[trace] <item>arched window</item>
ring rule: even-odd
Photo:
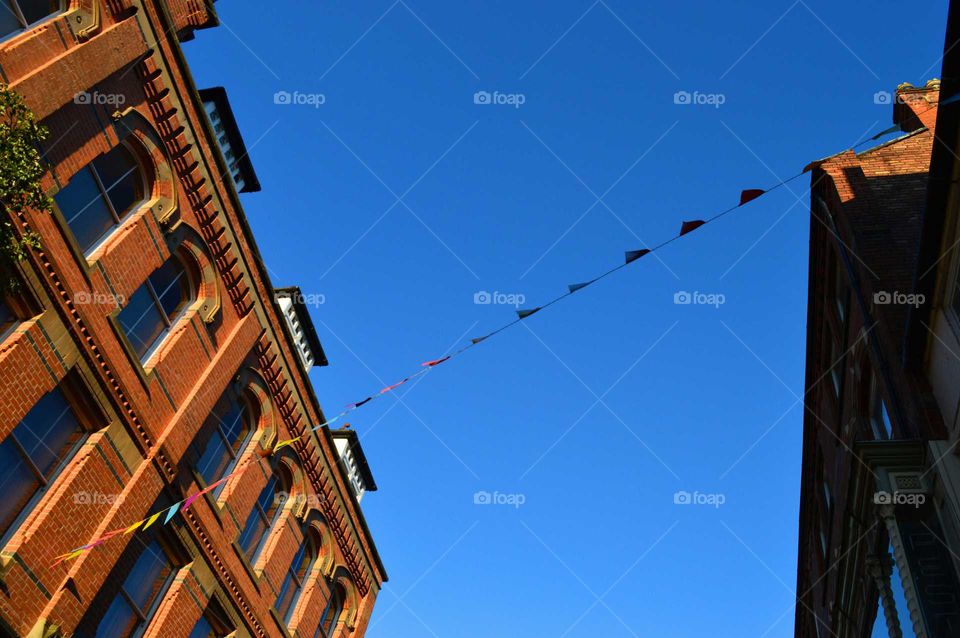
[[[346,597],[346,592],[342,584],[338,582],[332,585],[329,599],[321,617],[320,623],[313,638],[331,638],[344,608]]]
[[[149,622],[160,600],[170,585],[174,571],[172,564],[160,543],[156,540],[144,546],[130,569],[126,574],[117,593],[99,621],[94,638],[127,638],[139,635]]]
[[[248,517],[238,539],[238,543],[248,558],[251,564],[255,563],[261,549],[282,509],[282,505],[285,500],[287,482],[278,468],[270,478],[258,497]]]
[[[57,205],[74,235],[82,252],[86,254],[112,231],[136,206],[144,197],[145,188],[143,170],[134,155],[124,144],[120,144],[107,153],[98,157],[71,178],[70,182],[54,196]]]
[[[290,619],[311,568],[318,557],[318,553],[316,541],[312,533],[308,531],[300,545],[288,569],[278,595],[275,607],[285,622],[289,624]]]
[[[156,270],[149,277],[130,297],[117,318],[137,356],[145,360],[176,320],[177,316],[186,305],[191,296],[190,279],[181,258],[174,254]]]
[[[60,7],[60,0],[0,0],[0,39],[21,30],[59,11]]]
[[[3,491],[3,497],[0,501],[0,537],[5,536],[23,512],[29,508],[36,497],[46,489],[65,461],[77,447],[83,435],[83,428],[76,413],[62,390],[58,387],[43,396],[16,427],[0,443],[0,485]]]
[[[230,388],[217,403],[200,432],[198,436],[196,452],[198,456],[196,468],[206,484],[210,484],[229,473],[230,468],[235,464],[238,456],[248,440],[250,434],[255,428],[255,412],[248,401]]]

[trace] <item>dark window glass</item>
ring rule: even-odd
[[[144,547],[97,627],[95,638],[127,638],[146,626],[155,605],[168,586],[173,569],[167,557],[159,543],[155,541]]]
[[[23,29],[27,26],[57,12],[59,8],[59,2],[55,0],[0,0],[0,37],[4,37],[10,34]]]
[[[176,318],[176,313],[184,306],[189,295],[188,277],[179,258],[173,256],[153,273],[132,295],[118,315],[118,320],[138,356],[142,361],[165,334]]]
[[[314,638],[329,638],[332,634],[335,627],[343,610],[345,598],[345,592],[341,584],[337,584],[331,587],[330,597],[322,615],[321,620]]]
[[[8,305],[0,300],[0,338],[4,337],[10,328],[11,328],[17,324],[19,320]]]
[[[255,562],[268,531],[272,525],[277,514],[280,510],[279,505],[282,486],[275,473],[269,480],[261,492],[248,517],[238,540],[240,546],[252,564]]]
[[[201,616],[190,633],[188,638],[214,638],[216,635],[212,626],[205,616]]]
[[[84,169],[73,177],[67,185],[53,197],[72,231],[81,250],[85,253],[110,231],[116,222],[107,203],[102,197],[94,175],[89,170]]]
[[[249,410],[244,402],[228,394],[223,397],[214,409],[201,432],[211,432],[210,437],[200,456],[196,468],[207,484],[226,474],[228,469],[236,460],[249,432]]]
[[[82,434],[82,429],[79,420],[60,389],[54,389],[38,401],[26,416],[0,444],[0,493],[4,494],[0,502],[0,536],[4,535],[33,498],[48,485],[65,458],[73,449]]]
[[[55,196],[56,203],[67,221],[82,251],[86,253],[118,224],[142,197],[142,177],[139,165],[129,150],[121,145],[96,159],[71,178],[70,182]]]
[[[40,20],[51,14],[56,13],[59,9],[59,2],[56,0],[17,0],[26,21],[27,25],[31,24]]]
[[[293,559],[280,589],[275,607],[285,622],[289,623],[290,618],[309,571],[317,555],[312,538],[307,536],[301,543]]]

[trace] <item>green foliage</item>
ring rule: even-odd
[[[25,258],[28,247],[38,248],[40,244],[37,234],[27,233],[21,239],[16,236],[12,220],[14,215],[26,209],[32,209],[49,212],[52,208],[51,198],[42,189],[41,180],[47,171],[38,149],[41,142],[47,138],[48,132],[46,128],[36,124],[33,114],[25,104],[21,96],[11,90],[5,85],[0,85],[0,206],[9,213],[7,218],[0,221],[0,292],[14,292],[18,286],[14,274],[16,263]]]

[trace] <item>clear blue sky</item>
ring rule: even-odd
[[[328,1],[271,6],[239,1],[216,3],[223,24],[184,45],[199,86],[225,85],[264,189],[242,199],[275,286],[295,284],[326,301],[310,310],[331,364],[310,374],[328,415],[512,317],[512,306],[474,304],[477,291],[523,294],[532,306],[620,262],[623,251],[673,236],[682,220],[705,216],[735,202],[740,188],[763,187],[890,124],[891,107],[873,100],[905,80],[918,84],[939,74],[947,2],[831,2],[826,0],[635,3],[619,0],[441,2],[433,0]],[[390,576],[367,634],[372,638],[530,636],[792,636],[805,339],[809,181],[799,180],[652,256],[426,375],[423,381],[351,415],[381,490],[364,498],[364,509]],[[673,504],[678,490],[724,495],[720,507]],[[677,291],[723,294],[721,307],[674,304]],[[724,95],[722,106],[673,103],[676,91]],[[523,94],[523,105],[473,103],[476,91]],[[323,105],[273,103],[277,91],[324,95]],[[522,496],[522,506],[474,504],[477,491]]]

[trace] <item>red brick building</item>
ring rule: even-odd
[[[50,134],[40,150],[50,168],[43,185],[55,200],[54,212],[7,213],[17,233],[36,232],[42,240],[13,274],[21,286],[0,305],[0,633],[12,636],[255,636],[319,638],[362,636],[386,575],[359,505],[359,495],[376,488],[356,437],[322,428],[264,460],[257,453],[326,421],[307,377],[308,367],[327,363],[297,289],[274,290],[245,219],[239,193],[260,188],[223,90],[197,91],[179,44],[218,21],[211,3],[198,0],[1,0],[0,5],[0,78],[21,96]],[[56,556],[168,506],[220,479],[250,458],[248,469],[205,495],[169,523],[115,538],[67,563],[52,567]]]
[[[902,132],[897,138],[860,152],[847,151],[816,163],[812,171],[808,323],[795,636],[806,638],[866,638],[875,637],[960,638],[960,421],[960,305],[957,286],[960,155],[958,96],[960,72],[960,3],[952,2],[948,19],[942,77],[921,87],[901,84],[893,101],[893,119]]]

